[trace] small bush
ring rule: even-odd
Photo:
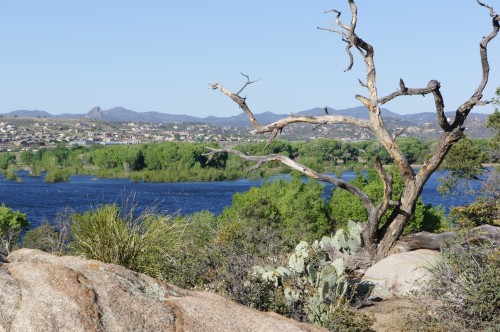
[[[486,201],[479,201],[467,206],[455,207],[451,208],[450,215],[450,220],[458,227],[462,229],[470,229],[479,226],[483,225],[488,224],[496,226],[500,226],[500,219],[498,207]]]
[[[14,246],[18,245],[21,233],[29,228],[29,223],[26,217],[26,214],[19,212],[21,211],[13,210],[2,204],[0,207],[0,254],[3,250],[8,255]]]
[[[21,182],[21,179],[17,176],[16,169],[17,168],[10,166],[9,166],[5,172],[5,177],[7,180]]]
[[[27,231],[23,241],[23,247],[34,249],[37,249],[55,254],[66,254],[69,250],[68,246],[71,240],[71,224],[74,211],[68,208],[58,212],[52,224],[47,221],[41,225],[31,230]]]
[[[355,309],[348,303],[344,303],[341,305],[336,307],[335,310],[331,310],[327,320],[324,324],[324,327],[333,332],[375,332],[371,327],[375,321],[375,320],[372,316],[368,316],[360,312]]]
[[[208,282],[209,274],[209,247],[214,237],[215,217],[211,212],[203,211],[188,216],[175,218],[170,222],[166,232],[161,236],[162,249],[159,253],[160,257],[151,257],[149,265],[155,266],[154,261],[160,261],[155,272],[146,267],[142,271],[182,287],[194,287],[201,286]]]
[[[51,253],[57,252],[57,239],[59,238],[59,234],[55,228],[47,222],[46,222],[41,225],[31,230],[27,231],[25,236],[23,240],[23,247],[32,249],[36,249]]]
[[[283,247],[283,240],[278,236],[278,232],[272,226],[254,224],[253,228],[236,221],[222,224],[215,235],[209,256],[210,262],[209,278],[210,288],[241,304],[261,310],[279,312],[279,306],[269,294],[269,288],[262,283],[249,281],[249,272],[254,265],[260,265],[275,264],[280,258],[280,252]]]
[[[488,241],[470,243],[471,238],[467,236],[462,236],[454,240],[442,254],[442,260],[429,269],[433,278],[427,290],[428,294],[437,302],[433,307],[434,314],[427,321],[433,324],[441,322],[440,326],[446,326],[446,331],[499,331],[500,321],[500,252],[498,246]]]
[[[70,174],[67,170],[61,169],[56,169],[56,168],[48,171],[45,177],[44,181],[49,183],[60,182],[68,182],[70,178]]]

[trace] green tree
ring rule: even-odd
[[[54,167],[48,170],[46,176],[45,174],[44,182],[50,183],[59,182],[69,182],[70,178],[70,174],[68,170],[67,169],[59,168]]]
[[[33,164],[34,158],[34,153],[30,150],[26,151],[23,151],[20,155],[20,157],[21,163],[27,166],[29,166]]]
[[[495,135],[490,141],[491,157],[493,162],[500,162],[500,111],[496,108],[494,112],[488,116],[486,127],[490,128],[496,131]],[[496,97],[494,100],[494,104],[500,105],[500,88],[497,88],[496,93]]]
[[[302,240],[311,241],[324,235],[331,231],[331,225],[325,204],[322,198],[324,186],[314,181],[303,182],[300,178],[294,178],[290,181],[279,180],[265,183],[259,188],[254,187],[245,193],[238,193],[233,196],[233,204],[224,210],[218,220],[221,225],[230,224],[237,224],[243,229],[254,229],[253,233],[260,233],[260,229],[265,228],[276,233],[285,246],[290,246]],[[249,241],[261,241],[257,238]]]
[[[58,166],[63,166],[67,165],[67,160],[70,153],[70,150],[62,143],[60,143],[54,148],[46,151],[48,153],[56,158],[56,162]]]
[[[416,163],[424,163],[426,156],[430,154],[429,146],[424,142],[416,138],[405,138],[403,139],[398,139],[397,141],[400,147],[407,157],[409,162],[413,164]]]
[[[0,207],[0,242],[2,250],[7,254],[9,254],[12,246],[18,243],[21,233],[29,227],[29,223],[26,217],[26,215],[17,210],[13,210],[2,204]]]
[[[467,182],[473,180],[479,180],[484,171],[482,164],[487,161],[487,157],[486,153],[482,151],[477,143],[473,140],[466,138],[453,145],[449,153],[444,160],[441,166],[442,169],[449,170],[449,174],[440,180],[440,185],[437,190],[445,194],[451,193],[457,189],[461,183]]]
[[[10,165],[15,163],[16,162],[16,158],[15,155],[9,152],[3,152],[5,153],[0,153],[0,170],[6,170],[9,166]]]
[[[328,203],[331,217],[335,224],[336,228],[346,227],[348,220],[363,221],[367,221],[367,214],[362,203],[357,197],[342,189],[336,188],[332,193]],[[411,233],[421,231],[433,231],[439,229],[444,216],[444,211],[441,209],[428,204],[427,205],[419,198],[416,204],[414,212],[403,232],[405,235]],[[350,182],[368,194],[374,203],[380,203],[383,197],[383,193],[384,189],[382,180],[378,176],[375,170],[369,170],[366,175],[360,174]],[[403,182],[396,168],[392,167],[387,172],[393,177],[393,196],[396,201],[401,194],[403,189]],[[390,215],[393,209],[389,209],[386,214],[382,219],[383,224]]]

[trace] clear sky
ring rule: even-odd
[[[233,90],[238,90],[244,80],[240,72],[262,80],[247,89],[248,102],[254,112],[290,113],[327,105],[339,109],[361,105],[352,96],[365,93],[356,80],[365,77],[364,65],[358,56],[353,71],[344,74],[348,59],[343,49],[345,45],[336,34],[317,30],[317,26],[327,27],[335,18],[322,12],[334,8],[343,10],[348,22],[347,1],[333,0],[98,0],[16,0],[0,2],[0,114],[21,109],[39,109],[53,114],[68,113],[85,113],[98,104],[104,109],[119,106],[140,112],[151,111],[199,116],[217,115],[226,116],[240,114],[237,106],[222,94],[209,90],[207,83],[218,82]],[[404,79],[408,87],[424,87],[431,78],[440,81],[447,111],[452,111],[472,94],[480,81],[480,70],[478,44],[482,36],[492,31],[488,10],[477,5],[474,0],[456,0],[384,1],[358,0],[359,21],[357,33],[375,47],[379,94],[383,96],[397,90],[400,77]],[[432,97],[402,97],[386,105],[390,110],[403,114],[434,110]],[[492,97],[496,87],[500,87],[500,36],[490,44],[491,77],[486,96]],[[493,5],[500,11],[500,0],[488,0]],[[494,107],[486,105],[480,112],[491,112]]]

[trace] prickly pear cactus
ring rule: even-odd
[[[293,307],[302,307],[311,322],[321,324],[328,318],[331,310],[335,310],[337,304],[343,300],[347,290],[347,280],[345,276],[345,270],[344,261],[340,258],[330,261],[328,257],[327,250],[334,247],[344,251],[355,250],[355,246],[349,248],[349,241],[355,241],[349,232],[342,231],[332,238],[324,236],[320,241],[316,241],[311,245],[304,241],[299,243],[289,257],[288,267],[254,266],[252,270],[252,275],[262,281],[272,284],[277,289],[281,289],[286,300]],[[352,235],[361,234],[354,229]],[[358,225],[352,223],[351,227],[355,229]],[[339,241],[344,247],[338,245]]]
[[[362,246],[362,231],[361,224],[350,220],[348,223],[348,230],[341,229],[337,230],[337,231],[333,237],[328,237],[324,236],[318,244],[323,248],[331,247],[336,249],[344,253],[349,254],[356,254],[361,250]]]
[[[304,272],[306,266],[305,265],[307,257],[308,259],[309,253],[309,246],[307,242],[303,241],[301,241],[296,247],[294,253],[290,256],[288,265],[291,271],[292,271],[297,274],[300,274]]]

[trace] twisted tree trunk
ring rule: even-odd
[[[341,12],[334,10],[328,12],[336,13],[336,28],[317,28],[338,34],[347,45],[346,50],[350,60],[347,70],[351,69],[354,63],[352,48],[361,55],[366,67],[366,82],[359,82],[366,88],[368,97],[360,95],[354,96],[366,107],[370,120],[327,114],[323,116],[290,116],[267,125],[259,124],[246,102],[246,97],[240,97],[241,92],[249,85],[255,82],[245,75],[247,81],[238,92],[234,93],[218,83],[210,84],[210,88],[219,90],[234,101],[248,117],[254,128],[253,133],[258,134],[270,133],[268,144],[287,126],[294,123],[305,123],[318,125],[337,124],[349,124],[370,130],[389,154],[401,174],[404,184],[404,190],[398,202],[393,202],[392,179],[385,172],[378,157],[375,160],[375,167],[384,184],[384,193],[382,202],[377,205],[363,192],[352,184],[326,174],[321,174],[282,155],[248,156],[238,151],[229,149],[212,149],[208,156],[212,157],[215,153],[226,152],[239,155],[242,159],[256,163],[253,167],[259,167],[263,162],[274,161],[281,162],[311,178],[330,183],[348,191],[360,199],[368,215],[368,220],[363,232],[363,238],[367,251],[375,262],[387,256],[404,229],[414,211],[417,200],[426,182],[434,171],[439,167],[452,145],[463,137],[463,125],[470,111],[476,106],[487,104],[490,101],[483,101],[483,92],[489,78],[489,67],[487,51],[488,44],[498,34],[500,17],[491,7],[477,0],[479,5],[488,9],[492,24],[492,31],[480,42],[480,51],[482,78],[477,88],[470,98],[457,108],[453,123],[449,123],[444,112],[444,102],[440,90],[440,83],[432,79],[425,88],[407,88],[402,78],[399,83],[399,89],[387,96],[379,98],[377,90],[377,80],[373,47],[357,35],[356,28],[358,18],[355,0],[347,0],[351,13],[351,21],[347,25],[340,20]],[[400,132],[390,133],[384,123],[381,113],[381,106],[399,96],[426,95],[433,94],[435,103],[436,119],[443,132],[431,157],[416,174],[397,143],[396,138]],[[381,228],[381,219],[390,207],[394,207],[386,223]]]

